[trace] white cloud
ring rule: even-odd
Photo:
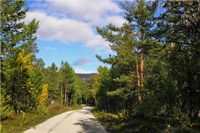
[[[78,42],[82,43],[87,47],[94,49],[103,50],[108,50],[109,52],[109,47],[105,40],[104,40],[98,35],[94,32],[91,26],[87,23],[72,19],[66,18],[59,18],[45,14],[45,13],[34,11],[36,12],[29,12],[28,11],[27,16],[25,21],[29,21],[35,18],[40,21],[39,22],[38,37],[45,40],[57,40],[70,43],[71,42]]]
[[[75,73],[80,73],[84,74],[93,73],[98,73],[96,71],[88,70],[83,69],[75,67],[74,68]]]
[[[116,14],[121,12],[121,10],[118,5],[111,0],[48,0],[48,1],[53,8],[58,11],[62,13],[64,13],[70,17],[73,18],[80,20],[84,20],[85,21],[90,22],[95,25],[100,24],[101,24],[108,15],[109,14]]]
[[[109,16],[107,19],[105,24],[112,23],[113,25],[121,27],[126,21],[123,17],[119,16]]]
[[[108,44],[96,31],[95,27],[97,26],[101,27],[111,23],[117,26],[121,26],[126,21],[120,14],[122,10],[119,7],[116,2],[114,2],[111,0],[46,0],[44,4],[40,4],[47,8],[42,9],[38,7],[37,11],[32,11],[27,13],[26,21],[31,20],[35,18],[40,21],[38,32],[38,37],[43,40],[50,40],[48,41],[55,40],[62,41],[68,43],[79,43],[89,48],[97,50],[104,50],[107,52],[111,53],[111,50]]]

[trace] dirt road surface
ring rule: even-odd
[[[103,126],[100,125],[100,124],[93,115],[90,111],[91,109],[91,107],[85,107],[81,110],[69,111],[58,115],[53,117],[42,123],[24,132],[25,133],[107,133]]]

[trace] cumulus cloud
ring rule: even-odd
[[[40,21],[39,26],[37,33],[39,38],[43,40],[47,40],[49,41],[53,40],[60,41],[68,43],[74,43],[79,44],[92,49],[100,51],[105,51],[111,53],[111,50],[108,44],[96,31],[95,26],[100,26],[101,27],[111,23],[117,26],[122,26],[125,21],[125,19],[120,15],[122,10],[119,7],[116,2],[114,2],[111,0],[46,0],[43,2],[37,2],[33,5],[34,9],[27,13],[26,21],[29,21],[35,18]]]
[[[84,74],[93,73],[98,73],[96,71],[88,70],[83,69],[75,67],[74,68],[75,73],[80,73]]]
[[[111,16],[107,17],[107,18],[105,22],[107,22],[105,24],[111,23],[112,24],[116,26],[120,26],[119,27],[123,26],[123,25],[126,21],[123,17],[119,16]]]
[[[97,35],[89,24],[84,22],[68,18],[60,18],[53,16],[47,15],[47,14],[43,12],[31,11],[33,12],[28,12],[25,21],[29,21],[35,18],[40,21],[39,22],[38,37],[45,40],[57,40],[69,43],[73,42],[78,43],[76,42],[81,43],[85,45],[87,47],[100,50],[109,50],[109,47],[106,41],[102,39],[99,35]]]
[[[76,60],[73,64],[75,66],[80,66],[84,65],[89,64],[92,62],[89,58],[83,57],[85,58],[80,58]]]
[[[114,14],[122,12],[118,5],[111,0],[47,0],[54,9],[60,12],[64,13],[70,17],[73,18],[86,21],[96,25],[102,23],[103,21],[102,17],[103,18],[106,18],[108,14]]]

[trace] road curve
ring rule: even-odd
[[[100,125],[100,124],[93,115],[90,111],[91,108],[89,107],[85,107],[81,110],[69,111],[58,115],[53,117],[42,123],[30,129],[25,131],[24,133],[107,133],[103,126]]]

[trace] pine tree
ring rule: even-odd
[[[36,43],[34,42],[36,38],[34,34],[35,34],[38,27],[38,22],[34,20],[27,24],[24,23],[23,20],[25,16],[28,9],[23,7],[25,1],[21,0],[17,1],[7,0],[2,0],[1,3],[0,13],[1,15],[1,29],[0,27],[1,37],[0,41],[1,43],[1,64],[2,74],[1,72],[2,80],[2,90],[3,96],[6,100],[5,104],[8,105],[16,111],[14,112],[19,112],[28,110],[30,108],[35,106],[34,101],[32,101],[31,88],[32,88],[29,81],[29,75],[28,73],[31,68],[35,52],[37,52]]]
[[[137,96],[140,103],[144,97],[144,90],[145,70],[144,63],[148,61],[147,57],[151,54],[151,51],[156,49],[160,47],[160,45],[155,39],[151,37],[152,30],[154,26],[153,17],[157,8],[158,1],[152,2],[146,2],[143,0],[139,0],[136,2],[129,2],[127,1],[121,4],[125,12],[124,16],[127,21],[121,28],[117,27],[111,24],[103,28],[96,27],[98,32],[106,41],[110,42],[111,49],[117,54],[106,59],[102,59],[99,55],[97,58],[106,63],[111,64],[111,76],[114,81],[116,85],[113,93],[108,93],[114,95],[125,96],[121,99],[125,99],[123,105],[125,109],[128,108],[128,114],[132,108],[136,103],[132,102],[132,105],[129,104],[131,100],[135,102],[135,96]]]
[[[109,109],[108,105],[113,103],[109,103],[109,98],[107,94],[107,93],[109,90],[111,86],[111,82],[109,69],[105,67],[100,67],[102,66],[98,67],[98,75],[96,76],[96,80],[95,84],[96,92],[97,108],[100,110],[109,110]]]
[[[61,92],[61,100],[62,102],[64,98],[64,103],[60,103],[65,106],[66,106],[70,105],[71,95],[73,93],[71,93],[74,87],[73,85],[74,81],[74,72],[73,70],[67,62],[62,62],[60,70],[59,69],[60,83],[59,81]]]
[[[45,83],[48,83],[49,87],[48,92],[49,90],[49,97],[48,99],[49,103],[55,101],[53,102],[59,101],[60,92],[59,87],[59,80],[58,67],[54,64],[56,63],[52,63],[52,65],[51,66],[46,68],[44,74],[45,72]]]
[[[39,59],[35,58],[33,62],[33,64],[32,68],[29,72],[29,82],[31,83],[32,89],[33,91],[32,96],[34,100],[35,101],[39,101],[37,100],[39,96],[41,91],[42,91],[42,86],[45,82],[46,74],[45,76],[44,70],[45,70],[44,66],[45,64],[43,60],[41,59]],[[38,102],[35,103],[38,105]]]
[[[178,89],[178,96],[177,102],[180,107],[183,113],[187,113],[191,120],[195,117],[197,117],[198,112],[200,108],[200,105],[198,101],[200,101],[200,90],[199,92],[200,84],[200,54],[200,38],[199,40],[200,34],[200,12],[199,8],[200,2],[199,0],[195,0],[191,1],[168,1],[164,2],[163,7],[167,10],[159,17],[160,23],[158,23],[159,30],[158,38],[165,43],[165,46],[170,49],[170,51],[167,58],[169,65],[170,74],[176,82],[176,86]]]

